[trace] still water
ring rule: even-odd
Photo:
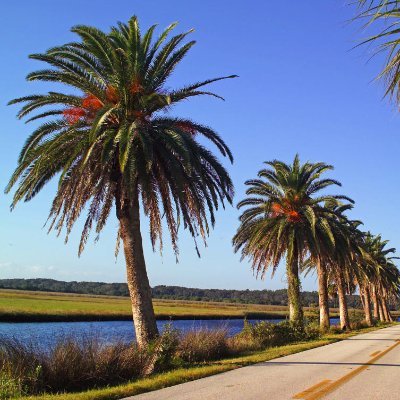
[[[58,338],[65,336],[72,336],[83,337],[89,335],[96,335],[103,343],[110,343],[120,341],[128,342],[134,340],[134,333],[132,321],[100,321],[98,322],[53,322],[31,323],[0,323],[0,336],[5,337],[13,337],[23,341],[31,341],[45,345],[50,345],[57,341]],[[159,330],[162,331],[167,323],[171,323],[173,327],[183,332],[199,328],[208,329],[215,329],[222,328],[226,329],[229,335],[233,336],[242,330],[244,324],[243,320],[237,319],[229,320],[190,320],[160,321],[157,322]],[[267,320],[271,323],[277,323],[283,321],[282,319]],[[331,318],[331,324],[338,324],[338,318]],[[259,320],[248,320],[249,324],[259,322]]]

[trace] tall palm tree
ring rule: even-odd
[[[30,73],[26,79],[63,83],[71,88],[71,94],[53,91],[46,94],[26,96],[13,100],[9,104],[24,103],[18,115],[20,119],[36,110],[42,110],[27,121],[41,120],[42,124],[28,138],[18,160],[18,165],[7,187],[7,192],[18,183],[14,196],[12,208],[21,200],[30,201],[55,175],[59,174],[59,184],[49,215],[50,223],[49,230],[55,229],[59,234],[65,226],[67,238],[76,221],[87,206],[87,213],[79,248],[81,254],[93,226],[99,235],[114,205],[119,225],[117,245],[122,239],[126,262],[127,279],[132,305],[134,324],[139,345],[145,345],[158,335],[142,244],[140,207],[149,219],[150,238],[154,251],[157,241],[162,250],[162,221],[164,217],[170,234],[173,250],[178,254],[177,238],[180,220],[193,237],[200,236],[204,241],[214,220],[215,209],[226,200],[231,204],[233,193],[233,185],[227,172],[211,151],[204,147],[198,139],[201,135],[213,143],[222,155],[232,160],[231,152],[219,135],[212,129],[189,119],[175,118],[166,113],[176,104],[195,96],[207,95],[220,97],[202,89],[206,85],[232,76],[207,80],[171,90],[166,81],[195,42],[183,43],[189,32],[169,37],[176,24],[172,24],[154,41],[155,24],[142,35],[136,16],[127,23],[120,23],[107,34],[90,26],[76,26],[71,30],[79,36],[79,41],[52,48],[43,54],[32,54],[30,58],[47,63],[50,68]]]
[[[301,286],[299,275],[299,269],[308,255],[315,260],[321,260],[322,249],[334,245],[334,240],[328,220],[332,214],[331,209],[325,205],[330,202],[336,202],[343,199],[351,200],[344,196],[320,195],[320,191],[332,185],[341,185],[333,179],[320,179],[321,175],[334,167],[323,163],[309,163],[301,164],[297,154],[291,166],[281,161],[276,160],[264,163],[270,168],[260,170],[258,174],[259,179],[255,179],[246,181],[248,197],[238,204],[238,209],[246,207],[240,218],[240,226],[233,239],[235,253],[241,250],[242,259],[249,257],[252,261],[252,266],[256,273],[263,278],[268,268],[272,266],[272,273],[274,273],[281,259],[286,256],[286,272],[288,283],[288,292],[290,319],[293,323],[303,325],[303,312],[300,295]],[[320,298],[326,298],[326,308],[328,305],[327,280],[323,277],[323,284],[319,290],[323,292]],[[319,262],[319,273],[321,274],[323,264]]]
[[[360,242],[362,238],[362,234],[358,228],[361,223],[360,221],[349,220],[338,212],[341,224],[340,229],[335,232],[336,244],[337,242],[336,251],[332,259],[332,269],[338,292],[339,309],[340,319],[340,326],[342,330],[350,330],[351,328],[346,295],[354,293],[355,287],[355,279],[362,274],[359,261],[362,255],[362,250],[360,246]]]
[[[331,287],[335,289],[338,300],[340,319],[340,324],[342,329],[350,329],[350,323],[346,295],[348,291],[352,267],[354,261],[355,245],[353,231],[353,227],[354,221],[350,221],[344,213],[353,207],[353,203],[335,202],[327,202],[326,207],[330,209],[331,214],[326,218],[333,236],[334,245],[324,249],[322,253],[324,276],[328,279],[321,281],[320,272],[321,268],[317,269],[319,277],[320,317],[320,322],[321,328],[327,329],[329,326],[329,310],[326,298],[326,307],[322,307],[322,297],[321,293],[327,292],[329,297],[329,283],[331,283]],[[308,271],[316,267],[311,256],[306,265]],[[323,318],[324,311],[328,316]],[[328,322],[323,323],[327,318]],[[327,289],[322,289],[322,287],[327,287]]]

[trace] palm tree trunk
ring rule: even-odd
[[[363,302],[365,315],[365,319],[368,326],[371,326],[372,324],[372,318],[371,303],[370,294],[368,286],[367,286],[362,289],[362,296],[364,300]]]
[[[300,293],[301,287],[299,276],[298,259],[296,255],[290,263],[287,263],[288,294],[289,310],[289,316],[290,322],[297,325],[302,326],[304,322],[303,319],[303,311],[301,301],[301,297]]]
[[[387,301],[385,301],[385,302],[387,309],[389,320],[389,322],[393,322],[394,320],[392,315],[390,311],[390,307]]]
[[[340,325],[342,330],[350,330],[350,322],[349,318],[347,302],[345,289],[345,285],[343,273],[340,269],[337,275],[338,298],[339,300]]]
[[[327,282],[327,274],[325,266],[322,264],[320,258],[317,261],[318,285],[319,302],[320,324],[320,328],[323,330],[327,330],[330,328],[329,309],[328,293]]]
[[[383,314],[386,322],[391,322],[390,314],[389,312],[385,298],[383,298],[382,301]]]
[[[385,320],[383,310],[381,299],[378,299],[378,306],[379,320],[382,322],[386,321]]]
[[[378,320],[379,318],[379,314],[378,299],[376,289],[373,285],[372,290],[373,308],[373,316],[375,320]]]
[[[152,301],[151,290],[147,274],[142,242],[140,226],[140,218],[138,192],[136,191],[130,196],[124,196],[123,190],[119,189],[116,194],[117,215],[120,225],[120,234],[123,244],[126,263],[127,281],[132,307],[133,319],[137,342],[140,347],[148,346],[149,342],[158,336],[158,331]]]

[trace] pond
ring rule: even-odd
[[[31,341],[45,345],[50,345],[63,336],[72,336],[83,337],[87,335],[96,335],[103,343],[110,343],[120,341],[128,342],[134,339],[134,333],[132,321],[100,321],[98,322],[52,322],[30,323],[0,323],[0,336],[7,337],[13,337],[23,341]],[[219,319],[215,320],[185,320],[163,321],[157,321],[158,328],[161,332],[167,323],[171,323],[173,327],[184,332],[195,329],[214,329],[223,328],[227,330],[228,335],[232,336],[238,333],[243,329],[244,321],[240,319]],[[275,323],[282,322],[282,319],[273,319],[266,322]],[[331,324],[338,324],[338,318],[331,318]],[[261,320],[248,320],[249,323],[255,323]]]

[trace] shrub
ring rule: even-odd
[[[318,308],[313,308],[313,309],[309,311],[307,317],[306,315],[306,320],[307,324],[312,324],[316,325],[319,324],[320,313]]]
[[[350,324],[350,328],[353,330],[361,329],[364,328],[368,327],[368,325],[365,320],[364,314],[357,312],[354,309],[353,311],[349,313]]]
[[[333,334],[339,334],[343,333],[343,331],[339,325],[332,325],[330,328],[329,332]]]
[[[228,355],[229,353],[227,329],[222,328],[213,330],[205,329],[198,329],[190,331],[181,337],[177,351],[177,355],[184,361],[190,363],[197,362],[201,362],[218,359]]]
[[[145,373],[147,375],[155,371],[160,372],[170,369],[178,364],[176,357],[175,357],[179,343],[180,338],[180,334],[179,330],[173,328],[171,324],[166,324],[163,332],[161,336],[150,346],[149,353],[150,353],[149,360]]]
[[[268,347],[283,345],[297,341],[309,340],[318,338],[320,335],[319,329],[308,326],[304,328],[301,326],[297,326],[285,321],[277,324],[262,321],[255,324],[245,323],[243,331],[237,335],[238,341],[247,342],[250,349],[260,349]]]

